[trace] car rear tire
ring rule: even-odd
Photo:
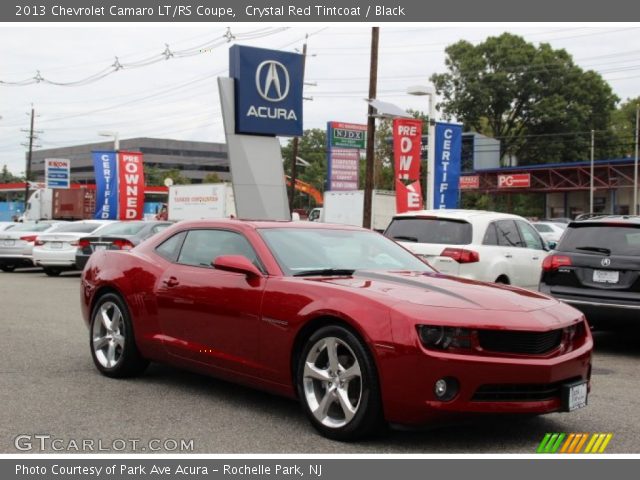
[[[296,379],[296,387],[305,412],[313,425],[323,436],[336,440],[349,441],[375,434],[383,425],[382,406],[377,373],[374,361],[363,342],[350,331],[340,326],[333,325],[321,328],[311,335],[304,347],[299,358]]]
[[[61,270],[56,268],[44,268],[44,273],[48,276],[52,277],[56,277],[60,275],[61,274]]]
[[[495,281],[495,283],[507,285],[511,285],[510,284],[509,278],[504,275],[500,275]]]
[[[15,270],[16,266],[14,265],[2,265],[1,267],[0,265],[0,270],[2,270],[4,272],[12,272]]]
[[[117,294],[107,293],[100,297],[94,306],[91,317],[90,340],[90,349],[95,366],[105,376],[116,378],[124,378],[139,375],[147,368],[149,362],[140,355],[136,345],[131,318],[125,304]]]

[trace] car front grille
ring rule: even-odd
[[[515,384],[493,385],[483,385],[478,388],[472,398],[472,401],[483,402],[492,401],[513,402],[539,401],[560,398],[560,383],[554,383],[552,384]]]
[[[544,332],[518,331],[486,330],[478,330],[478,337],[480,345],[484,350],[496,352],[518,354],[541,355],[545,354],[555,349],[561,344],[563,331],[561,329]]]

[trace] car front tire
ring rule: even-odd
[[[94,306],[91,317],[90,340],[90,349],[95,366],[105,376],[116,378],[124,378],[139,375],[145,370],[149,362],[141,356],[136,346],[131,317],[126,305],[118,295],[112,293],[108,293],[101,296]]]
[[[56,268],[44,268],[44,273],[48,276],[52,277],[56,277],[60,275],[61,274],[61,270]]]
[[[377,373],[374,361],[363,342],[349,330],[341,326],[334,325],[321,328],[311,335],[305,345],[299,358],[296,380],[296,387],[305,412],[313,425],[323,436],[336,440],[345,441],[355,440],[376,433],[383,425],[382,407]]]

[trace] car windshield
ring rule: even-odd
[[[472,239],[472,225],[465,221],[439,218],[401,218],[393,218],[393,220],[385,232],[385,236],[395,240],[432,244],[467,245],[471,243]]]
[[[55,233],[91,233],[103,224],[92,222],[87,223],[81,222],[71,222],[73,223],[60,224],[54,229]]]
[[[283,271],[288,275],[295,275],[304,272],[326,270],[383,270],[434,271],[430,267],[403,248],[378,233],[365,231],[319,228],[272,228],[274,229],[259,229],[260,234],[270,248]]]
[[[603,223],[604,224],[572,226],[566,230],[556,250],[568,252],[604,254],[636,256],[640,256],[640,227],[607,224]]]
[[[117,223],[111,224],[101,228],[99,234],[102,235],[124,235],[131,236],[135,235],[143,229],[147,224],[143,222],[119,222]]]
[[[37,223],[25,223],[15,226],[11,228],[11,232],[42,232],[50,228],[53,225],[50,223]]]

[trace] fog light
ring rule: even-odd
[[[436,381],[434,385],[434,392],[438,400],[444,401],[448,401],[453,399],[457,395],[459,388],[459,383],[455,378],[451,377],[445,377]]]
[[[447,383],[444,379],[440,379],[436,381],[434,390],[437,397],[441,398],[445,396],[447,392]]]

